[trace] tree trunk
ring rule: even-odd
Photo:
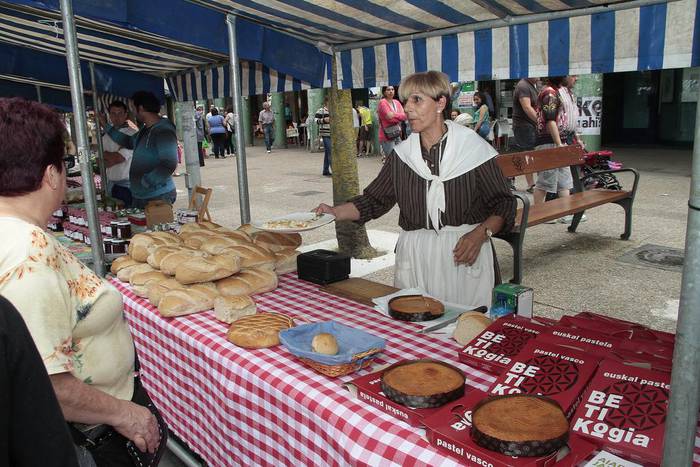
[[[329,102],[329,110],[331,117],[331,145],[333,184],[333,200],[335,205],[342,204],[360,193],[356,153],[356,143],[353,125],[351,94],[351,90],[337,90],[337,81],[336,62],[334,54],[332,66],[332,78]],[[340,251],[359,259],[367,259],[377,256],[377,252],[370,244],[365,227],[354,222],[344,221],[335,224],[338,243]]]

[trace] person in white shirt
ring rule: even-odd
[[[107,194],[112,197],[122,201],[127,208],[132,206],[132,194],[130,189],[129,174],[133,154],[133,150],[122,147],[113,140],[107,133],[102,136],[103,146],[103,154],[106,168],[107,182]],[[109,106],[109,116],[113,126],[123,133],[131,136],[138,131],[130,127],[127,122],[128,116],[128,110],[126,105],[120,101],[114,101]]]

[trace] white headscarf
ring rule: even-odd
[[[497,151],[474,131],[450,121],[446,121],[447,131],[447,141],[439,165],[439,176],[433,175],[422,155],[420,137],[419,133],[413,133],[404,141],[394,148],[399,158],[421,177],[431,183],[427,191],[426,202],[427,210],[434,229],[439,231],[441,214],[446,211],[446,203],[444,187],[444,182],[462,175],[479,166],[497,155]]]

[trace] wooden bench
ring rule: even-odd
[[[510,244],[513,250],[514,273],[511,282],[520,283],[522,279],[523,268],[522,263],[522,252],[525,233],[527,228],[573,214],[573,220],[568,228],[568,232],[575,232],[583,215],[586,210],[609,203],[619,204],[625,210],[625,227],[621,239],[626,240],[630,238],[632,222],[632,208],[639,180],[639,174],[635,169],[627,168],[613,170],[597,171],[582,177],[580,173],[580,166],[585,164],[584,151],[578,144],[565,147],[498,155],[497,161],[505,177],[514,177],[567,166],[571,168],[574,187],[570,196],[556,199],[540,204],[531,204],[527,194],[523,192],[513,192],[524,204],[517,212],[513,231],[496,235]],[[634,174],[634,180],[631,191],[598,189],[584,190],[584,180],[600,174],[627,172]]]

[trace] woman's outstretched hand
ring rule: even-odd
[[[312,210],[314,213],[318,215],[323,214],[330,214],[334,216],[335,217],[337,217],[334,207],[328,205],[324,203],[322,203]]]

